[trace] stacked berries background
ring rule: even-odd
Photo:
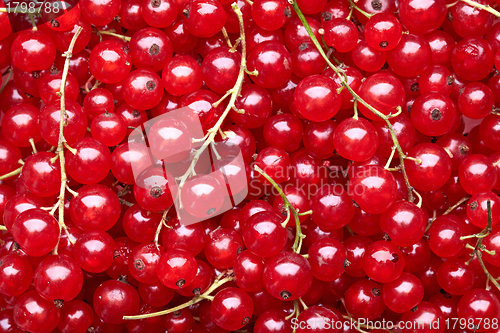
[[[500,1],[485,0],[357,0],[82,0],[78,3],[64,0],[41,7],[0,2],[0,183],[0,332],[65,333],[103,332],[194,333],[253,332],[257,333],[324,332],[500,332],[500,113]],[[167,117],[151,126],[143,125],[186,106],[198,116],[204,137],[195,137],[184,124]],[[173,149],[184,148],[165,172],[160,155]],[[178,203],[201,222],[185,225],[177,214]],[[245,165],[236,165],[232,149],[215,149],[215,143],[237,146]],[[197,162],[206,149],[213,149],[213,166],[206,168]],[[127,138],[133,132],[147,134],[149,147]],[[219,169],[234,182],[230,188],[210,173]],[[238,204],[226,212],[223,207],[239,195]],[[385,321],[400,327],[375,327]],[[178,193],[171,192],[173,181],[178,185]],[[234,197],[220,196],[227,188]]]

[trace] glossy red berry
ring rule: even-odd
[[[407,155],[417,160],[405,159],[405,165],[407,174],[410,182],[417,190],[428,191],[435,190],[444,185],[450,176],[452,163],[449,156],[442,147],[436,144],[428,143],[424,143],[414,146]]]
[[[314,243],[308,250],[308,258],[314,277],[322,281],[333,281],[339,278],[344,273],[344,269],[347,264],[346,259],[347,252],[345,246],[337,240],[330,238],[323,238]]]
[[[59,236],[59,226],[54,217],[47,212],[40,209],[30,209],[18,215],[13,224],[11,231],[14,238],[20,246],[28,255],[38,257],[46,254],[52,250],[57,244]]]
[[[56,328],[60,319],[60,310],[55,306],[53,302],[43,299],[34,289],[22,295],[15,304],[13,312],[14,321],[23,331],[36,332],[50,332]]]
[[[405,272],[403,272],[399,278],[391,282],[384,284],[382,291],[382,294],[385,305],[392,311],[399,313],[403,313],[409,311],[416,306],[422,301],[424,294],[424,289],[422,283],[415,275]]]
[[[291,252],[281,252],[281,253],[269,259],[266,263],[263,276],[264,284],[267,291],[276,298],[282,300],[294,300],[303,296],[311,286],[313,278],[310,264],[302,255]]]
[[[7,255],[0,257],[0,291],[3,295],[12,296],[18,296],[25,292],[31,284],[33,276],[33,271],[32,267],[27,259],[21,256],[13,254],[7,254]]]
[[[464,260],[460,259],[450,258],[441,264],[437,272],[437,280],[441,288],[442,288],[447,292],[453,295],[462,295],[471,289],[474,284],[474,273],[471,267],[467,265]]]
[[[253,302],[250,296],[245,292],[237,288],[230,287],[224,289],[218,293],[214,298],[211,305],[211,315],[216,324],[223,329],[231,331],[240,329],[248,323],[253,313]]]
[[[95,230],[97,231],[87,231],[82,233],[77,240],[74,246],[73,252],[74,254],[74,258],[80,267],[84,270],[93,273],[105,272],[113,263],[115,242],[111,236],[105,232]]]
[[[372,319],[376,318],[382,314],[386,307],[383,300],[382,293],[382,286],[374,281],[370,280],[361,280],[350,285],[345,293],[345,305],[347,311],[357,318],[363,318]]]
[[[361,85],[359,89],[359,96],[367,103],[377,110],[386,115],[395,114],[398,106],[403,107],[405,102],[405,94],[404,87],[398,79],[389,73],[383,72],[370,75]],[[381,121],[379,117],[359,102],[358,107],[364,116],[372,120]]]
[[[381,229],[390,237],[392,243],[404,247],[411,246],[421,239],[424,234],[427,223],[426,217],[422,209],[410,202],[404,201],[399,201],[395,203],[381,215],[380,222]]]
[[[401,24],[395,16],[388,13],[381,13],[375,15],[369,19],[365,26],[365,34],[366,42],[372,47],[381,51],[388,51],[397,46],[401,39],[402,35],[402,29]]]
[[[252,79],[256,84],[265,88],[276,88],[286,83],[292,74],[292,59],[290,54],[283,44],[273,41],[268,41],[259,44],[248,54],[247,67],[250,72],[258,71],[258,76],[252,76]]]
[[[21,103],[10,108],[4,116],[2,123],[2,132],[6,139],[12,144],[18,147],[30,147],[30,140],[36,143],[42,138],[38,126],[38,117],[39,109],[32,105],[25,103]]]
[[[132,60],[131,55],[127,53],[127,50],[124,44],[115,40],[107,40],[96,45],[92,50],[89,60],[89,69],[93,76],[98,80],[105,83],[116,83],[122,81],[130,72],[132,65]]]
[[[411,116],[412,122],[416,129],[421,133],[428,136],[440,136],[449,132],[453,127],[458,116],[454,103],[449,97],[436,92],[430,92],[421,95],[416,98],[411,109]]]
[[[308,120],[317,122],[327,120],[333,117],[339,111],[342,100],[336,89],[336,83],[331,79],[321,75],[314,75],[306,78],[301,81],[295,90],[294,97],[295,106],[301,115]]]
[[[491,191],[496,183],[497,175],[497,169],[494,167],[490,158],[481,154],[473,154],[462,161],[458,170],[460,182],[463,188],[467,193],[472,194]]]
[[[42,70],[49,68],[56,58],[56,51],[55,44],[47,33],[40,29],[28,29],[23,31],[17,36],[12,44],[10,54],[11,52],[12,61],[15,66],[23,71],[30,72]]]
[[[404,266],[404,258],[398,247],[393,243],[386,241],[378,241],[371,244],[366,251],[363,261],[363,267],[367,275],[374,280],[381,283],[387,283],[396,280],[402,273]]]
[[[432,224],[429,230],[429,237],[428,241],[431,251],[442,258],[447,258],[456,256],[461,253],[465,246],[465,240],[461,240],[460,237],[467,235],[467,231],[460,218],[455,215],[449,214],[447,215],[438,217]]]
[[[423,4],[415,0],[403,0],[399,5],[401,23],[410,30],[410,32],[421,34],[425,34],[435,30],[445,21],[447,9],[445,0],[435,0],[427,2]]]
[[[390,172],[379,166],[373,165],[369,165],[367,166],[362,166],[357,169],[348,184],[349,194],[354,201],[365,211],[372,214],[379,214],[385,211],[395,202],[397,186],[394,176]]]
[[[65,103],[66,125],[63,129],[63,133],[66,140],[67,144],[71,146],[84,137],[87,127],[86,115],[81,106],[75,102],[67,99]],[[59,136],[59,125],[61,117],[60,101],[54,101],[44,106],[39,114],[39,127],[42,138],[53,146],[57,148]]]
[[[454,71],[462,78],[469,81],[477,81],[483,79],[489,74],[493,67],[494,59],[494,54],[488,42],[481,38],[475,37],[463,38],[458,42],[452,52],[451,63]]]
[[[348,118],[339,123],[335,130],[333,141],[334,146],[339,155],[349,160],[356,161],[364,161],[372,157],[377,150],[379,141],[377,132],[370,122],[362,118],[356,119],[352,118]]]
[[[72,148],[76,150],[76,155],[69,151],[66,154],[66,169],[69,175],[76,181],[82,184],[94,184],[102,181],[109,173],[111,166],[111,154],[106,146],[96,139],[87,137],[78,141]]]
[[[427,42],[423,36],[411,33],[402,36],[400,43],[393,49],[388,52],[387,61],[392,70],[398,75],[405,77],[412,77],[421,74],[431,63],[431,57],[432,55],[431,50]],[[441,0],[437,0],[439,1],[445,3]]]
[[[260,257],[272,257],[282,251],[287,241],[287,233],[285,228],[281,226],[282,221],[281,217],[274,212],[266,212],[268,211],[258,213],[249,218],[244,224],[242,236],[246,246],[251,252]]]
[[[172,249],[162,255],[158,263],[157,273],[158,277],[163,284],[169,288],[174,289],[178,289],[191,283],[194,279],[196,275],[196,270],[197,264],[193,255],[186,250],[178,249]]]
[[[457,307],[457,313],[458,317],[466,319],[467,323],[471,323],[473,327],[468,328],[470,329],[476,329],[480,331],[487,330],[496,320],[500,315],[500,303],[497,297],[490,291],[482,289],[474,289],[467,292],[460,300]],[[474,306],[481,303],[481,307]],[[483,319],[480,322],[479,318]]]
[[[124,323],[123,316],[134,315],[139,311],[140,301],[139,295],[135,288],[128,284],[117,280],[109,280],[102,283],[95,291],[93,298],[94,309],[96,313],[104,322],[112,324],[119,324]]]
[[[199,37],[211,37],[221,30],[227,20],[227,16],[222,6],[218,1],[212,0],[194,0],[188,2],[187,6],[184,8],[182,13],[186,19],[185,22],[187,28],[192,35]]]
[[[81,291],[83,283],[83,274],[81,269],[73,258],[63,254],[53,255],[46,258],[39,264],[34,274],[34,284],[37,291],[42,297],[49,301],[69,301],[75,298]]]

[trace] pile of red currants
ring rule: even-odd
[[[247,332],[264,333],[435,332],[500,332],[500,107],[500,23],[499,0],[194,0],[46,0],[43,5],[29,0],[0,4],[0,332],[63,333],[204,333]],[[196,134],[186,123],[193,120],[201,128]],[[180,110],[188,121],[171,116]]]

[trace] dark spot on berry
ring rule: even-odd
[[[353,207],[360,208],[360,207],[355,201],[351,201],[353,202]]]
[[[344,268],[348,267],[351,263],[346,259],[345,258],[343,266]]]
[[[326,12],[326,11],[322,13],[322,17],[324,21],[328,21],[332,20],[332,13],[328,12]]]
[[[89,333],[94,333],[95,331],[94,327],[89,327],[86,332]]]
[[[174,312],[173,311],[173,316],[176,318],[180,316],[181,315],[181,311],[179,310]]]
[[[35,79],[39,79],[40,77],[40,71],[35,71],[33,72],[32,73],[32,77]]]
[[[61,309],[64,304],[64,300],[60,299],[55,300],[53,301],[56,307],[56,308]]]
[[[407,109],[409,113],[410,112],[411,112],[412,105],[408,105]]]
[[[160,197],[162,194],[162,190],[159,186],[155,186],[151,188],[150,193],[151,197],[156,198]]]
[[[477,209],[478,208],[478,204],[477,201],[473,201],[470,205],[470,209],[473,211]]]
[[[416,82],[412,84],[410,88],[412,90],[410,91],[417,92],[419,91],[419,86],[418,82]]]
[[[176,284],[179,288],[183,287],[185,284],[185,280],[183,279],[181,279],[177,281]]]
[[[151,91],[155,89],[156,85],[156,83],[152,80],[151,80],[147,82],[146,85],[147,90]]]
[[[451,12],[448,12],[447,14],[447,18],[451,23],[453,21],[453,17]]]
[[[157,44],[153,43],[150,48],[149,51],[151,55],[157,55],[159,53],[160,49],[160,48]]]
[[[290,18],[292,16],[291,9],[288,7],[287,6],[284,10],[284,15],[286,18]]]
[[[286,206],[283,205],[280,210],[280,212],[283,216],[287,216],[287,211]]]
[[[247,325],[249,323],[250,319],[250,317],[246,317],[242,320],[241,324],[243,325]]]
[[[390,241],[391,241],[391,238],[390,237],[386,232],[383,237],[385,239],[383,240]]]
[[[384,49],[388,46],[388,42],[387,41],[383,41],[379,43],[379,46]]]
[[[393,263],[397,263],[399,260],[399,255],[396,253],[392,253],[391,257],[392,256],[391,262],[392,261]]]
[[[455,80],[453,75],[449,75],[451,76],[448,76],[446,80],[448,85],[451,86],[454,82]]]
[[[378,11],[382,9],[382,2],[379,0],[373,0],[371,3],[371,5],[373,9]]]
[[[157,8],[160,7],[161,3],[161,1],[159,0],[153,0],[151,1],[151,5],[153,8]]]
[[[201,290],[200,288],[197,288],[193,289],[193,294],[196,296],[200,296],[201,294]]]
[[[459,95],[460,95],[464,92],[465,88],[463,88],[459,90]]]
[[[124,46],[123,49],[124,53],[128,54],[130,51],[130,49],[128,45]]]
[[[462,143],[459,147],[459,151],[462,155],[466,155],[467,153],[470,149],[467,145],[463,144]]]
[[[190,13],[189,9],[184,9],[182,13],[183,13],[183,14],[186,18],[187,19],[189,18],[190,14]]]
[[[380,289],[376,288],[372,288],[372,293],[374,296],[379,297],[381,293],[380,294]]]
[[[212,215],[216,210],[216,208],[211,208],[207,211],[207,215]]]
[[[3,261],[1,259],[0,261],[0,266],[4,265],[3,264]]]
[[[14,251],[18,251],[20,248],[19,244],[17,242],[13,242],[12,247],[11,245],[11,250]]]
[[[243,251],[242,247],[239,247],[237,250],[237,255],[238,255]]]
[[[144,263],[141,259],[137,259],[135,262],[135,268],[139,270],[141,270],[145,267]]]
[[[26,93],[25,94],[28,98],[32,98],[33,96],[33,95]]]
[[[291,297],[291,293],[287,291],[282,291],[280,294],[281,298],[285,300],[289,299]]]
[[[60,26],[59,22],[55,19],[52,19],[50,22],[52,27],[56,28]]]
[[[431,118],[436,121],[441,119],[441,113],[439,109],[436,109],[432,110],[431,114]]]
[[[413,312],[416,312],[418,310],[418,306],[416,306],[410,310]]]
[[[121,255],[118,251],[115,250],[114,252],[113,259],[119,258]]]
[[[118,279],[118,281],[123,282],[121,283],[129,284],[128,280],[128,276],[126,275],[120,275]]]
[[[132,115],[132,116],[136,118],[140,116],[140,112],[137,110],[133,110]]]
[[[301,43],[299,47],[299,50],[304,50],[308,48],[306,47],[308,47],[306,43]]]

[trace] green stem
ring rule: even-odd
[[[398,141],[395,130],[390,122],[389,117],[374,108],[361,98],[348,84],[345,73],[332,64],[325,53],[303,14],[297,4],[294,0],[289,0],[302,23],[309,35],[313,43],[316,47],[329,66],[339,77],[343,86],[350,92],[354,99],[363,105],[376,115],[385,121],[389,129],[394,145],[395,145],[399,155],[401,167],[401,171],[404,177],[408,193],[409,201],[413,201],[413,188],[409,182],[404,164],[404,160],[406,157]]]
[[[496,17],[500,17],[500,12],[497,11],[488,5],[483,5],[478,3],[474,1],[468,0],[460,0],[472,6],[486,11],[496,16]]]
[[[241,59],[240,68],[237,80],[234,86],[226,94],[224,98],[231,96],[227,106],[223,113],[220,117],[217,122],[212,128],[208,130],[208,136],[203,144],[196,152],[188,169],[184,175],[180,177],[179,186],[178,188],[177,199],[182,207],[182,202],[180,194],[183,186],[188,178],[194,173],[194,169],[197,162],[202,154],[210,144],[214,142],[216,134],[218,133],[225,119],[235,104],[236,100],[240,93],[245,76],[246,62],[246,45],[244,25],[242,13],[236,3],[232,3],[232,7],[239,20],[242,55]],[[220,104],[221,101],[215,102]]]
[[[116,37],[121,39],[127,42],[130,42],[131,39],[132,38],[127,36],[118,34],[108,31],[98,31],[95,33],[103,35],[108,35]]]
[[[348,0],[351,6],[351,8],[355,8],[357,10],[362,14],[369,19],[370,18],[374,15],[376,14],[372,14],[368,13],[365,11],[359,8],[352,0]]]
[[[0,225],[0,231],[6,231],[7,229],[4,225]]]
[[[11,172],[4,175],[0,176],[0,180],[3,180],[16,175],[21,173],[23,167],[19,167],[19,168],[12,171]]]
[[[150,318],[164,315],[186,308],[203,300],[210,296],[210,294],[222,285],[230,281],[234,281],[234,277],[227,277],[218,281],[216,280],[209,289],[199,296],[192,299],[191,300],[176,307],[169,309],[153,313],[146,314],[133,316],[124,316],[123,319],[126,320],[133,320]]]
[[[298,212],[289,201],[285,194],[276,182],[259,167],[256,165],[254,165],[254,169],[266,179],[278,192],[284,202],[284,206],[287,212],[291,212],[295,220],[296,226],[296,234],[293,246],[292,248],[295,253],[300,253],[303,238],[305,238],[301,231],[301,226]]]

